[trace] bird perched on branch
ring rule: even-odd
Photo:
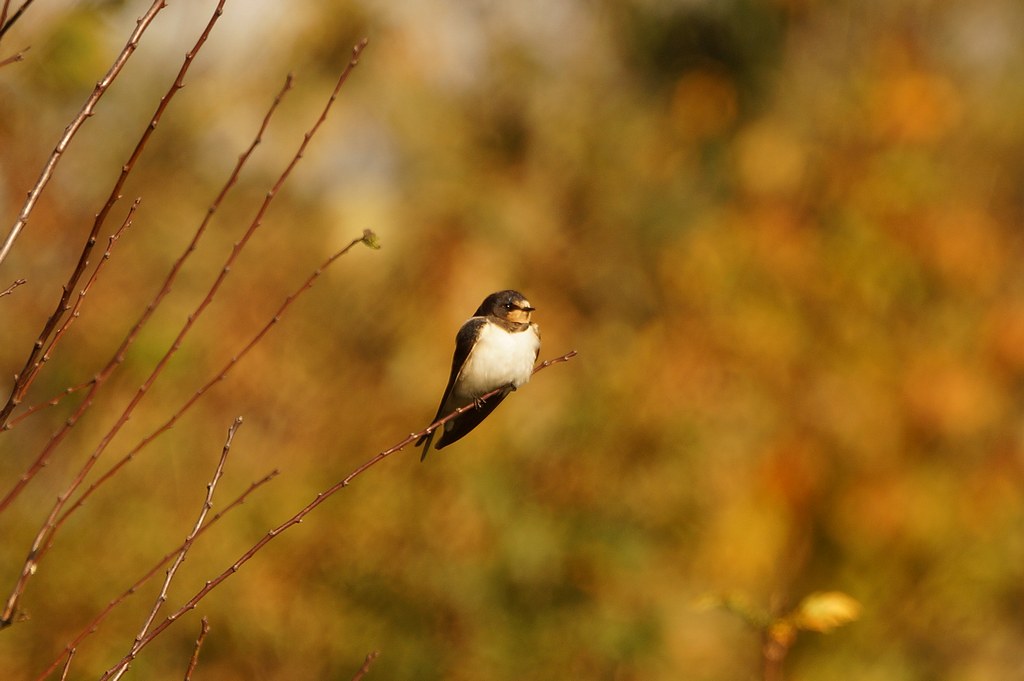
[[[475,407],[445,423],[435,449],[440,449],[460,439],[482,422],[510,392],[529,381],[540,349],[540,326],[530,321],[534,309],[520,292],[505,289],[487,296],[471,318],[464,322],[457,335],[450,376],[435,417],[434,422],[459,408],[475,402]],[[423,446],[422,461],[426,456],[436,431],[432,431],[418,439],[415,446]],[[481,401],[481,396],[503,387],[502,392]]]

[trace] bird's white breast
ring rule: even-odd
[[[454,391],[459,401],[468,401],[500,387],[510,384],[517,388],[530,380],[540,344],[539,334],[535,323],[522,332],[511,333],[492,322],[482,326],[475,344],[466,362]]]

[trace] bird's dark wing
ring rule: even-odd
[[[466,362],[475,344],[480,329],[487,321],[481,317],[473,317],[464,323],[457,334],[450,375],[447,385],[440,401],[438,409],[432,423],[438,420],[454,409],[463,405],[446,406],[453,389]],[[418,439],[414,446],[425,445],[421,459],[425,458],[436,430]]]
[[[503,400],[507,395],[509,391],[505,391],[487,399],[474,409],[468,410],[448,423],[452,427],[443,431],[441,437],[436,446],[438,450],[460,439],[467,434],[483,421]]]

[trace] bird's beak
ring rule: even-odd
[[[515,308],[509,311],[506,318],[511,322],[524,324],[529,323],[531,319],[531,315],[535,308],[531,307],[525,300],[523,303]]]

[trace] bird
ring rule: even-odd
[[[461,407],[475,403],[475,407],[445,423],[435,449],[440,450],[465,436],[491,414],[507,395],[529,381],[540,349],[540,328],[531,319],[534,308],[519,291],[503,290],[488,295],[470,318],[464,322],[458,331],[449,379],[433,422]],[[414,446],[423,446],[422,461],[426,458],[436,431],[431,431],[418,439]],[[503,391],[481,402],[481,396],[503,387]]]

